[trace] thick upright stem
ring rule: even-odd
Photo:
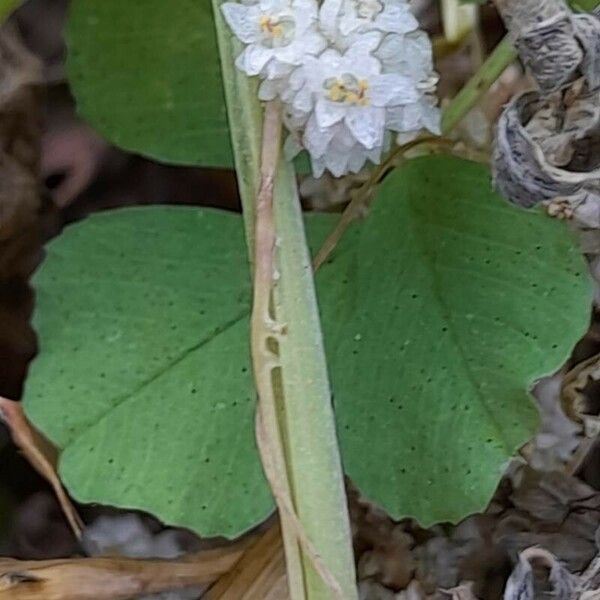
[[[282,399],[278,398],[273,379],[275,369],[279,368],[277,348],[278,326],[273,314],[271,305],[274,280],[275,224],[273,210],[273,197],[281,144],[281,108],[277,102],[270,102],[266,107],[263,128],[260,181],[254,215],[254,283],[253,310],[251,320],[251,340],[252,356],[258,399],[257,436],[265,470],[273,489],[274,495],[280,510],[283,536],[287,559],[290,594],[292,600],[302,600],[306,597],[300,550],[296,534],[287,521],[288,515],[283,504],[287,501],[291,504],[292,492],[289,482],[288,471],[279,415]]]
[[[280,108],[275,104],[267,103],[263,134],[258,133],[263,122],[254,82],[233,69],[233,63],[240,49],[230,34],[220,14],[221,0],[213,0],[223,70],[228,112],[250,252],[254,259],[254,303],[251,329],[253,361],[259,398],[257,436],[263,464],[279,509],[284,539],[291,598],[295,600],[356,600],[357,596],[350,527],[314,285],[293,167],[279,157],[281,126]]]
[[[280,340],[281,386],[285,400],[284,416],[287,429],[288,462],[296,510],[304,533],[311,546],[302,545],[306,576],[307,598],[318,600],[353,600],[357,598],[350,526],[327,369],[321,331],[310,256],[306,241],[302,216],[292,165],[282,160],[275,187],[275,218],[278,235],[276,254],[280,274],[274,290],[274,305],[278,320],[285,326],[285,334]]]

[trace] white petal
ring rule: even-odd
[[[391,73],[380,75],[370,80],[368,94],[371,101],[374,106],[390,106],[413,103],[419,100],[420,95],[413,82],[410,78],[400,75]]]
[[[316,22],[319,12],[318,4],[316,0],[292,0],[292,8],[294,13],[297,17],[297,25],[299,29],[303,30],[311,24]]]
[[[325,128],[330,127],[343,119],[347,112],[347,108],[344,104],[332,102],[322,97],[320,97],[317,101],[315,108],[315,114],[317,123],[320,128]]]
[[[360,57],[369,55],[372,52],[378,47],[381,42],[383,36],[381,32],[376,31],[372,31],[358,36],[353,40],[352,45],[348,52],[352,56]]]
[[[421,103],[422,114],[423,116],[422,120],[423,126],[435,135],[441,135],[441,110],[434,104],[424,99]]]
[[[339,24],[339,28],[340,32],[343,36],[347,36],[363,27],[363,20],[357,18],[356,14],[352,14],[354,11],[345,11],[340,20]]]
[[[259,24],[260,14],[260,10],[258,6],[246,6],[233,1],[222,4],[221,9],[224,17],[229,26],[237,37],[243,42],[247,44],[254,42],[259,38],[260,32]]]
[[[323,175],[326,167],[324,159],[321,157],[315,157],[311,156],[311,164],[313,176],[318,179]]]
[[[273,56],[280,62],[286,63],[293,66],[297,66],[301,64],[302,60],[302,53],[301,48],[295,41],[286,46],[278,47],[273,47]]]
[[[306,84],[298,90],[293,99],[292,105],[295,110],[301,112],[307,113],[312,111],[314,106],[314,101],[312,92],[307,84]]]
[[[357,144],[348,154],[348,159],[347,170],[352,173],[357,173],[361,171],[365,164],[367,160],[364,150],[361,146]]]
[[[375,54],[381,61],[386,72],[393,72],[405,74],[418,81],[423,81],[429,79],[433,72],[432,50],[431,43],[426,33],[422,31],[416,31],[403,36],[391,34],[385,36]]]
[[[270,61],[264,70],[262,76],[268,79],[281,79],[290,75],[294,67],[288,63],[282,62],[275,56],[274,60]]]
[[[325,155],[325,162],[328,170],[336,177],[340,177],[347,173],[347,171],[349,156],[347,152],[340,152],[335,149],[330,149]]]
[[[310,118],[306,126],[303,139],[303,144],[312,156],[318,157],[324,154],[335,132],[334,128],[321,129],[317,124],[316,119],[313,114]]]
[[[322,73],[327,71],[328,74],[332,74],[340,69],[344,62],[342,54],[334,48],[327,48],[317,59],[313,59],[313,63],[315,70],[318,70]],[[311,70],[307,63],[307,69],[310,74]]]
[[[405,36],[405,47],[404,51],[407,61],[413,65],[415,69],[424,72],[429,72],[433,70],[432,46],[428,35],[422,31],[416,31]]]
[[[319,14],[319,23],[321,31],[332,40],[337,36],[337,22],[341,11],[343,0],[324,0],[321,6]]]
[[[372,150],[369,150],[365,153],[368,159],[369,160],[375,164],[379,164],[381,160],[381,156],[383,151],[383,147],[377,147]]]
[[[350,110],[345,118],[345,122],[357,141],[361,143],[365,148],[370,149],[382,145],[384,136],[385,118],[385,109],[373,107],[357,107]]]
[[[241,63],[241,68],[247,75],[251,76],[258,75],[264,68],[273,55],[273,51],[257,44],[253,44],[246,47],[246,48],[239,58],[242,59]]]
[[[386,114],[386,126],[390,129],[398,132],[419,130],[421,128],[422,118],[418,103],[408,105],[389,108]]]
[[[336,131],[335,140],[336,145],[345,147],[348,152],[355,146],[357,142],[355,138],[347,126],[343,125],[338,127]]]
[[[276,14],[289,7],[290,3],[289,0],[260,0],[259,2],[262,14]]]
[[[276,98],[279,94],[280,82],[276,80],[271,80],[265,79],[259,87],[258,96],[260,100],[265,101],[270,101]]]
[[[303,48],[305,53],[316,55],[320,54],[327,46],[327,41],[324,36],[315,30],[310,30],[303,35],[300,39],[299,42]]]
[[[419,25],[417,20],[410,10],[407,5],[387,5],[385,10],[379,16],[376,21],[376,26],[385,31],[394,32],[400,34],[404,34],[416,30]]]

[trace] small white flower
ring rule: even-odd
[[[438,79],[437,75],[434,71],[431,42],[425,32],[418,30],[401,36],[390,34],[385,36],[374,54],[381,61],[384,72],[394,72],[409,76],[418,84],[420,89],[430,91],[434,89]]]
[[[291,72],[295,66],[301,64],[305,56],[321,52],[326,46],[326,41],[316,28],[318,13],[318,6],[316,0],[258,0],[252,3],[228,2],[222,5],[223,15],[236,36],[247,46],[237,59],[236,66],[250,76],[260,75],[269,79],[283,78]]]
[[[347,128],[339,124],[333,128],[331,139],[320,156],[310,153],[312,170],[315,177],[320,177],[326,169],[338,178],[348,172],[358,173],[368,160],[376,164],[380,162],[382,153],[389,145],[389,135],[385,135],[383,145],[366,150],[363,145],[356,141]]]
[[[312,115],[308,120],[304,136],[304,144],[312,154],[319,155],[317,148],[329,143],[333,135],[330,128],[342,122],[358,143],[368,150],[372,150],[383,145],[386,122],[386,111],[388,107],[399,106],[417,102],[421,96],[410,78],[396,73],[381,73],[381,62],[367,51],[369,39],[361,39],[343,54],[333,49],[328,49],[317,57],[306,57],[303,66],[292,73],[291,84],[299,89],[293,100],[293,107],[298,112]],[[302,86],[296,85],[301,78]]]
[[[285,149],[288,158],[305,148],[310,156],[314,173],[318,178],[326,169],[336,176],[361,170],[368,159],[377,164],[390,144],[391,132],[398,132],[398,143],[403,143],[415,137],[424,129],[437,134],[440,128],[440,113],[433,95],[437,81],[433,66],[430,39],[419,27],[407,0],[324,0],[319,8],[318,0],[242,0],[222,5],[224,16],[237,37],[246,45],[236,62],[237,67],[250,76],[259,75],[262,79],[258,98],[269,101],[280,97],[284,107],[284,123],[290,132]]]
[[[353,35],[373,31],[402,34],[416,30],[418,26],[418,22],[412,13],[409,5],[406,0],[324,0],[320,10],[319,19],[320,28],[326,36],[343,50],[353,41]]]
[[[387,125],[390,130],[398,132],[398,144],[402,145],[415,139],[423,129],[428,130],[431,134],[440,135],[441,131],[441,114],[437,105],[437,99],[431,95],[426,95],[415,103],[389,109],[387,116]]]
[[[382,63],[384,70],[400,73],[410,78],[420,93],[418,101],[403,106],[393,107],[388,110],[387,125],[390,129],[399,133],[398,143],[403,144],[413,140],[424,129],[435,135],[439,135],[441,116],[434,93],[438,78],[433,68],[432,48],[428,36],[422,31],[417,31],[401,36],[387,35],[375,53]]]

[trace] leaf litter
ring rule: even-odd
[[[484,513],[471,516],[456,526],[444,524],[425,530],[410,520],[396,522],[356,492],[350,492],[355,545],[358,558],[361,596],[363,600],[479,599],[580,598],[587,600],[600,597],[600,554],[597,529],[600,524],[600,497],[597,473],[600,456],[594,454],[596,430],[593,423],[600,413],[598,381],[600,344],[594,333],[599,321],[596,315],[590,331],[562,371],[538,383],[535,392],[542,419],[539,433],[524,453],[528,462],[516,460],[511,464],[492,502]],[[541,109],[530,97],[513,106],[519,121],[524,111],[532,111],[535,116],[522,128],[527,144],[541,146],[545,159],[541,161],[542,177],[572,163],[579,142],[566,127],[558,128],[555,111],[565,103],[562,91],[560,97]],[[97,533],[102,528],[96,520],[84,531],[85,545],[90,556],[107,549],[107,542],[121,555],[135,555],[140,544],[147,542],[146,555],[161,555],[155,535],[151,535],[131,513],[104,523],[105,538],[98,546]],[[567,193],[567,206],[561,209],[554,197],[544,199],[557,216],[567,216],[588,228],[600,226],[600,221],[586,203],[573,203]],[[273,561],[249,568],[256,574],[272,567],[277,560],[277,537],[270,539]],[[597,117],[577,110],[579,95],[571,102],[572,120],[581,123]],[[124,529],[132,532],[131,538],[117,545],[111,537]],[[600,251],[598,236],[586,231],[590,250]],[[585,189],[590,178],[587,172],[574,184],[578,191]],[[592,271],[600,281],[595,268],[599,259],[590,251]],[[548,126],[553,134],[549,139],[538,132]],[[284,592],[279,588],[277,599],[282,600]],[[23,578],[13,576],[11,584]],[[318,199],[319,191],[310,191]]]

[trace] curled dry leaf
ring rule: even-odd
[[[529,68],[543,91],[547,92],[559,89],[571,80],[583,59],[583,52],[576,39],[572,13],[562,0],[523,1],[497,0],[497,5],[523,61]]]
[[[514,203],[524,207],[531,207],[543,201],[564,198],[590,226],[600,225],[599,213],[581,210],[586,206],[597,209],[600,202],[600,165],[598,161],[600,145],[600,112],[598,108],[600,97],[597,92],[578,97],[569,104],[563,94],[559,92],[549,99],[543,98],[536,92],[526,92],[513,100],[505,110],[498,124],[494,157],[494,176],[496,186],[503,195]]]
[[[49,482],[53,489],[64,513],[75,535],[80,538],[82,530],[82,522],[74,507],[70,501],[63,487],[57,474],[57,452],[50,442],[41,435],[28,421],[19,403],[0,397],[0,416],[9,428],[14,442],[35,469]]]
[[[595,15],[574,15],[561,0],[546,0],[532,10],[531,3],[503,0],[497,1],[523,60],[530,69],[541,91],[529,91],[518,96],[507,106],[498,123],[494,156],[494,180],[499,191],[512,202],[525,208],[546,201],[554,202],[548,211],[555,216],[574,217],[582,226],[600,227],[600,19]]]
[[[594,407],[593,399],[588,397],[585,392],[589,384],[600,380],[600,352],[576,365],[565,375],[561,392],[561,401],[566,414],[575,422],[582,423],[587,437],[596,437],[598,433],[598,416],[597,411]]]
[[[495,0],[523,62],[529,69],[544,93],[554,92],[567,86],[583,74],[592,89],[596,88],[600,82],[600,39],[598,35],[600,24],[595,15],[583,14],[574,14],[563,0],[536,0],[532,1],[514,0]]]
[[[228,547],[201,552],[174,561],[99,558],[44,561],[32,561],[0,560],[0,600],[128,600],[138,596],[197,586],[211,582],[231,569],[241,557],[250,542],[244,541]]]
[[[543,597],[554,598],[558,600],[569,600],[575,588],[575,580],[569,572],[551,553],[541,548],[528,548],[519,555],[518,562],[507,582],[504,595],[504,600],[532,600]],[[535,568],[541,568],[543,572],[537,572]],[[547,570],[547,576],[543,575]]]

